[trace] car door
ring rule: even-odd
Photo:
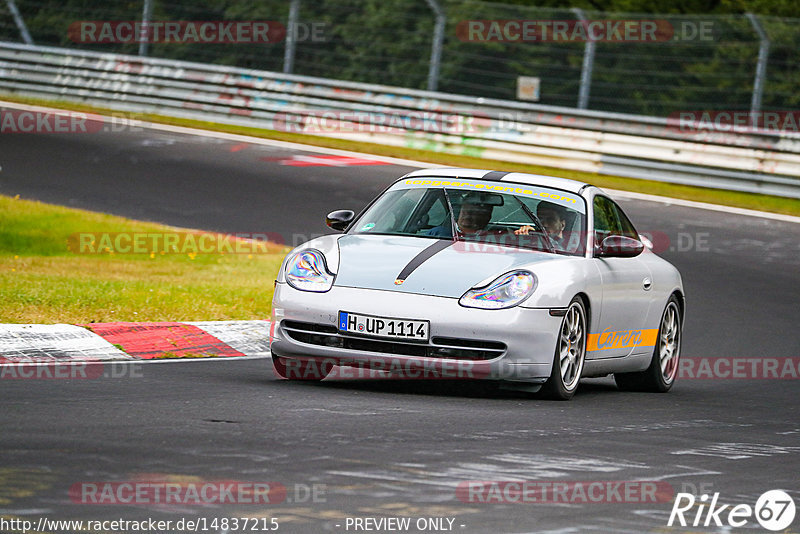
[[[653,333],[643,330],[651,300],[652,275],[641,254],[635,257],[621,258],[598,257],[597,251],[604,238],[610,235],[618,235],[639,239],[638,234],[630,221],[618,205],[606,196],[596,195],[593,201],[594,249],[592,260],[600,273],[602,290],[602,299],[599,313],[593,319],[587,347],[587,358],[591,359],[625,357],[629,354],[645,351]]]

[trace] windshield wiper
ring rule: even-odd
[[[444,194],[445,200],[447,204],[449,217],[451,224],[451,239],[453,242],[457,241],[457,226],[456,222],[453,208],[447,189],[443,188],[442,190]]]

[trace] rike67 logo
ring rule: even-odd
[[[722,505],[718,503],[720,493],[714,493],[709,502],[709,495],[704,494],[698,499],[690,493],[677,493],[667,525],[672,526],[676,523],[681,526],[685,527],[689,524],[695,527],[722,527],[726,524],[730,527],[743,527],[754,519],[765,529],[772,531],[782,531],[791,525],[795,517],[795,504],[791,496],[781,490],[769,490],[761,495],[757,500],[754,507],[748,504]]]

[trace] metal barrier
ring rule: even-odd
[[[79,102],[121,111],[138,112],[287,131],[474,156],[498,160],[707,187],[800,198],[800,134],[777,132],[682,131],[675,123],[660,118],[562,108],[293,75],[179,61],[0,42],[0,92],[56,100]]]

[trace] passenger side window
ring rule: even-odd
[[[602,196],[596,196],[593,203],[594,209],[594,223],[595,239],[598,244],[606,237],[610,235],[623,235],[621,226],[617,218],[615,206],[611,200]]]
[[[622,235],[633,238],[638,240],[639,238],[638,233],[633,225],[626,215],[618,205],[614,203],[619,220],[621,225]]]
[[[606,237],[610,235],[617,235],[639,239],[639,236],[632,223],[619,206],[607,197],[600,196],[596,196],[594,200],[594,227],[596,244],[599,244]]]

